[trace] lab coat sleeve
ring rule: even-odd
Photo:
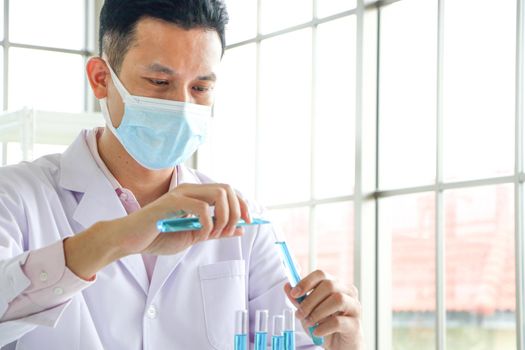
[[[291,308],[295,309],[292,303],[288,299],[284,291],[284,286],[287,281],[286,273],[282,264],[280,255],[275,244],[277,235],[272,225],[261,225],[252,246],[249,270],[249,290],[248,290],[250,329],[254,329],[255,312],[259,309],[265,309],[269,310],[269,330],[271,334],[272,320],[273,315],[282,314],[285,308]],[[322,349],[313,344],[310,338],[304,330],[300,322],[296,318],[296,343],[297,349],[307,350]],[[253,343],[253,334],[251,341]]]
[[[88,281],[82,279],[76,276],[65,264],[63,245],[63,241],[58,241],[52,245],[36,250],[30,252],[26,262],[22,267],[23,273],[30,282],[30,286],[11,301],[7,310],[0,319],[0,322],[23,318],[61,305],[67,302],[77,293],[92,284],[95,279]],[[56,320],[50,320],[46,317],[41,317],[38,325],[53,325]]]
[[[31,254],[38,251],[24,251],[24,232],[27,232],[27,223],[24,210],[24,206],[15,189],[2,183],[0,190],[0,318],[0,347],[18,339],[39,325],[48,326],[54,326],[65,308],[66,308],[70,300],[54,300],[52,304],[44,305],[32,305],[21,314],[15,315],[7,321],[4,316],[14,302],[19,306],[18,311],[22,310],[21,305],[25,302],[30,303],[30,299],[25,292],[41,293],[46,288],[38,288],[37,284],[32,284],[31,278],[27,276],[23,268],[25,263],[29,263]],[[54,254],[55,258],[61,260],[64,266],[63,248],[56,250],[57,246],[41,248],[44,250],[53,250],[61,252],[58,254]],[[37,263],[28,269],[36,272],[39,259],[38,252],[35,256]],[[62,278],[56,278],[50,281],[57,281]],[[62,246],[62,241],[55,243]],[[40,257],[47,254],[40,252]],[[65,274],[63,268],[61,274]]]

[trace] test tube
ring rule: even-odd
[[[235,350],[247,350],[248,330],[248,314],[247,310],[239,310],[236,312],[235,323],[235,335],[234,342]]]
[[[268,323],[268,319],[269,315],[268,310],[256,310],[255,329],[255,350],[267,350],[267,345]]]
[[[272,345],[272,350],[284,350],[284,337],[283,333],[284,323],[284,317],[281,315],[277,315],[273,317],[273,324]]]
[[[284,312],[284,350],[295,350],[295,318],[293,309],[285,309]]]
[[[294,287],[299,283],[301,279],[291,255],[287,246],[286,242],[282,241],[277,241],[274,243],[282,249],[279,249],[282,255],[282,258],[286,273],[287,273],[289,281],[292,287]],[[317,325],[309,327],[310,335],[315,345],[319,345],[320,346],[324,344],[324,337],[315,336],[313,333],[317,326]],[[299,304],[303,302],[306,297],[304,295],[296,299]]]

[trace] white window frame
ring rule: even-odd
[[[438,26],[436,42],[437,48],[437,69],[436,84],[437,88],[436,131],[436,170],[435,183],[427,186],[409,187],[390,190],[381,190],[377,185],[373,195],[377,199],[410,194],[425,193],[434,193],[435,199],[436,293],[436,350],[446,350],[446,330],[445,267],[444,197],[444,191],[482,186],[509,184],[514,186],[515,267],[516,273],[516,349],[525,350],[525,312],[524,299],[525,287],[524,283],[525,263],[524,258],[525,250],[524,227],[524,190],[525,176],[523,164],[524,88],[524,58],[525,34],[524,30],[525,12],[525,0],[517,0],[516,19],[516,70],[515,93],[515,166],[514,175],[453,182],[445,182],[443,175],[443,71],[444,31],[444,8],[447,0],[438,0],[437,22]],[[378,253],[377,258],[378,269],[377,282],[380,290],[386,290],[377,294],[377,349],[391,349],[392,309],[387,295],[391,289],[391,285],[385,285],[381,280],[391,281],[391,261],[388,253],[384,255]],[[378,252],[387,252],[391,251],[391,246],[389,240],[378,240]],[[379,11],[379,26],[381,22],[380,16],[382,7],[402,0],[390,0],[377,3]],[[379,233],[376,226],[376,238]],[[377,116],[378,123],[381,116]]]
[[[3,111],[9,108],[8,102],[9,80],[9,54],[10,48],[18,48],[31,49],[71,54],[82,55],[85,64],[89,58],[95,54],[97,38],[96,36],[98,23],[97,22],[98,12],[104,0],[84,0],[85,30],[83,49],[79,50],[51,47],[39,45],[18,43],[10,41],[9,12],[10,2],[15,0],[4,0],[4,19],[3,26],[4,36],[0,44],[3,48]],[[93,95],[90,90],[89,84],[85,75],[84,78],[84,112],[91,112],[95,110],[95,105]]]
[[[270,209],[310,208],[310,247],[309,252],[310,270],[315,267],[316,241],[314,226],[315,209],[317,205],[352,200],[354,207],[354,282],[360,290],[360,296],[363,307],[363,326],[367,349],[391,350],[392,310],[388,298],[391,288],[391,261],[386,253],[382,258],[381,252],[391,251],[390,243],[379,240],[379,221],[378,202],[383,198],[420,193],[435,193],[436,292],[436,349],[445,350],[446,340],[445,260],[444,213],[443,195],[446,190],[503,184],[513,184],[515,193],[515,257],[516,279],[516,333],[518,350],[525,350],[525,334],[524,277],[525,272],[524,203],[525,175],[523,161],[524,92],[525,0],[517,0],[516,55],[515,140],[515,170],[514,175],[455,182],[445,182],[443,176],[443,118],[442,114],[443,98],[443,19],[445,0],[438,0],[437,60],[436,159],[436,169],[435,184],[384,190],[379,188],[378,165],[379,158],[378,129],[379,116],[378,107],[380,74],[379,69],[379,32],[381,8],[402,0],[358,0],[358,8],[321,19],[316,18],[317,0],[313,0],[314,16],[311,21],[263,35],[260,31],[261,0],[258,0],[257,35],[251,39],[228,45],[228,49],[255,43],[257,62],[256,125],[260,125],[260,44],[262,40],[305,28],[312,28],[313,89],[315,89],[315,72],[316,28],[320,24],[355,14],[357,26],[356,59],[355,159],[355,189],[353,195],[333,198],[317,199],[312,197],[309,201],[270,206]],[[260,145],[257,141],[256,158],[261,152]],[[256,195],[260,184],[260,179],[256,178]],[[312,107],[311,122],[316,115]],[[314,150],[313,134],[310,152]],[[315,179],[311,175],[311,187]],[[256,177],[260,174],[256,168]]]

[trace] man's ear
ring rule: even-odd
[[[98,57],[91,57],[88,61],[86,67],[86,71],[89,82],[94,94],[97,99],[101,99],[106,97],[107,95],[108,78],[110,74],[105,62],[102,58]]]

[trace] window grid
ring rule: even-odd
[[[93,40],[91,34],[94,30],[93,12],[94,4],[93,0],[84,0],[85,31],[84,42],[84,49],[78,50],[29,44],[16,43],[10,41],[9,30],[9,5],[11,0],[4,0],[4,16],[3,21],[4,39],[0,43],[3,48],[3,110],[8,109],[8,97],[9,85],[8,81],[9,67],[9,54],[10,48],[15,48],[32,49],[55,52],[81,55],[86,63],[90,56],[94,55]],[[84,78],[84,111],[93,111],[93,100],[90,96],[88,83],[86,75]]]
[[[437,87],[436,136],[436,179],[434,185],[401,188],[390,190],[383,190],[378,187],[373,196],[377,201],[382,198],[419,193],[435,193],[436,273],[436,349],[441,350],[446,349],[446,328],[445,269],[444,195],[446,190],[501,184],[513,184],[515,191],[514,202],[515,210],[514,222],[515,230],[516,308],[516,349],[525,350],[525,309],[524,300],[525,286],[524,282],[525,264],[524,256],[525,252],[524,223],[524,193],[525,175],[523,167],[523,149],[524,75],[525,71],[524,62],[525,57],[524,48],[525,32],[524,28],[525,14],[525,0],[517,0],[516,45],[515,126],[515,170],[512,176],[491,177],[465,181],[444,182],[443,177],[443,90],[444,12],[445,0],[438,0],[438,12],[437,63],[438,67],[436,81]],[[381,7],[403,0],[392,0],[378,2],[379,12]],[[389,271],[383,261],[381,272]],[[376,347],[383,349],[388,342]],[[391,310],[383,310],[378,313],[391,312]],[[380,123],[380,116],[378,111],[377,122]],[[387,331],[378,327],[378,332]],[[378,274],[375,279],[381,279]],[[380,257],[376,257],[379,263]]]
[[[317,18],[317,0],[313,0],[312,4],[313,8],[313,16],[311,21],[285,28],[271,33],[261,34],[261,6],[263,0],[257,0],[257,33],[256,37],[250,39],[227,45],[226,50],[254,43],[256,44],[256,127],[255,135],[256,141],[256,153],[255,158],[258,159],[261,153],[260,144],[261,106],[260,102],[261,98],[260,94],[261,90],[260,80],[261,74],[260,64],[261,58],[261,42],[267,39],[286,34],[306,28],[312,28],[312,46],[311,50],[312,58],[312,68],[311,105],[310,122],[312,126],[310,137],[310,154],[312,159],[310,169],[310,189],[311,195],[309,200],[305,201],[273,205],[268,206],[269,210],[280,209],[289,209],[303,207],[308,207],[309,211],[309,270],[311,271],[316,265],[316,248],[315,243],[317,238],[315,231],[315,208],[319,205],[354,200],[354,195],[319,199],[314,197],[315,175],[315,161],[314,157],[315,143],[315,128],[313,127],[315,122],[315,95],[316,51],[317,26],[321,24],[329,22],[356,14],[357,9],[348,10],[344,12],[321,18]],[[256,162],[255,175],[255,196],[259,197],[261,185],[258,167],[258,162]]]
[[[443,182],[443,118],[442,114],[443,78],[443,17],[445,0],[438,0],[437,62],[438,66],[436,81],[437,86],[436,135],[436,182],[430,185],[383,190],[379,188],[377,180],[375,192],[363,194],[362,176],[356,168],[355,191],[353,195],[329,198],[315,198],[314,192],[315,160],[313,156],[315,128],[312,128],[312,139],[310,152],[312,156],[311,171],[311,198],[306,201],[269,206],[270,209],[285,209],[308,207],[310,211],[310,248],[309,252],[310,270],[315,266],[315,208],[321,204],[351,201],[354,205],[355,225],[354,229],[355,249],[359,249],[358,242],[367,228],[374,227],[376,238],[379,234],[377,222],[379,214],[376,210],[373,224],[361,220],[372,220],[360,211],[366,201],[373,200],[376,208],[380,199],[394,196],[430,192],[435,194],[436,244],[436,349],[443,350],[446,346],[446,302],[444,294],[445,282],[445,261],[444,208],[443,195],[446,190],[501,184],[513,184],[515,189],[516,301],[516,321],[517,349],[525,350],[524,327],[524,250],[523,196],[525,177],[522,161],[523,131],[523,114],[524,38],[525,0],[518,0],[517,22],[516,85],[516,120],[515,171],[514,175],[462,181]],[[320,19],[316,18],[316,1],[314,0],[314,15],[311,21],[262,35],[260,31],[261,0],[258,0],[257,33],[255,38],[228,45],[227,49],[254,43],[256,44],[257,75],[256,98],[257,107],[256,118],[256,126],[260,125],[260,44],[263,40],[305,28],[312,28],[312,97],[315,95],[316,51],[316,28],[320,24],[351,15],[357,15],[357,45],[356,49],[357,65],[356,135],[356,167],[377,161],[378,148],[376,143],[376,159],[369,159],[360,154],[364,141],[362,137],[378,138],[378,134],[372,135],[363,132],[361,123],[364,114],[362,110],[363,96],[359,88],[368,76],[363,77],[363,39],[368,29],[364,28],[363,21],[366,12],[375,7],[360,0],[357,8]],[[354,279],[358,285],[365,276],[359,276],[363,255],[356,251],[355,257]],[[382,348],[378,340],[382,338],[379,327],[382,310],[378,312],[375,322],[375,340],[369,339],[368,344],[378,343],[373,348]],[[380,8],[401,0],[390,0],[376,2],[378,22],[380,22]],[[256,142],[256,159],[261,152],[260,143]],[[260,179],[256,178],[256,196],[260,188]],[[375,254],[376,266],[380,266],[379,256],[374,252],[366,252]],[[377,287],[380,277],[377,272],[373,284]],[[311,123],[315,118],[315,107],[311,108]],[[259,127],[256,128],[256,139],[260,140]],[[380,297],[376,297],[376,310],[380,302]],[[378,174],[378,167],[376,166],[376,179]],[[377,111],[377,123],[380,117]],[[381,273],[388,271],[381,268]],[[312,107],[315,102],[312,98]]]

